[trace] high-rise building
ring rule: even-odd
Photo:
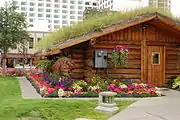
[[[102,9],[106,8],[107,9],[117,11],[125,11],[132,10],[136,8],[149,6],[153,6],[159,8],[165,9],[166,10],[170,10],[171,8],[171,3],[170,1],[172,0],[99,0],[99,8]]]
[[[98,0],[14,0],[14,1],[18,7],[18,11],[27,15],[27,22],[28,22],[30,27],[33,27],[36,20],[48,20],[48,25],[49,31],[53,31],[58,28],[73,24],[83,20],[83,13],[86,8],[98,8]]]
[[[170,12],[171,8],[171,0],[149,0],[149,5],[152,6],[159,8],[161,8],[165,10],[169,10]]]
[[[132,10],[134,9],[142,6],[142,0],[99,0],[99,8],[102,9],[107,9],[117,11],[125,11]]]
[[[17,11],[23,13],[27,15],[27,21],[29,25],[29,26],[27,30],[29,34],[30,38],[30,41],[28,42],[27,49],[27,54],[32,54],[37,51],[36,46],[38,41],[39,41],[44,38],[47,33],[52,32],[58,28],[65,27],[63,26],[68,26],[83,20],[83,18],[84,10],[90,8],[98,8],[98,0],[14,0],[14,1],[18,8]],[[17,45],[17,47],[18,48],[9,50],[8,54],[10,54],[15,56],[17,56],[12,58],[14,58],[19,57],[20,53],[19,51],[20,45]],[[8,1],[10,0],[6,0],[4,1]]]

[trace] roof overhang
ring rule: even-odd
[[[180,34],[180,25],[179,21],[178,23],[174,20],[172,18],[168,17],[156,12],[156,13],[149,14],[146,16],[139,17],[139,15],[136,19],[136,17],[127,21],[121,21],[121,22],[110,26],[105,28],[102,32],[97,32],[89,33],[80,37],[72,39],[70,39],[62,43],[60,43],[55,46],[48,51],[41,55],[45,56],[49,56],[60,53],[62,49],[63,49],[82,43],[88,41],[92,39],[96,39],[97,38],[105,35],[108,34],[125,29],[129,27],[133,26],[153,20],[157,19],[161,21],[163,23],[169,26],[173,29],[179,32]]]

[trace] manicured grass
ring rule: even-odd
[[[107,114],[101,113],[94,110],[98,103],[98,101],[90,101],[70,100],[41,100],[43,99],[38,100],[22,99],[18,79],[16,78],[6,78],[6,80],[2,80],[0,77],[0,120],[5,120],[3,119],[10,120],[60,120],[72,120],[78,118],[86,118],[103,119],[103,120],[109,117]],[[127,101],[119,101],[117,102],[120,108],[122,109],[131,104],[133,102]]]

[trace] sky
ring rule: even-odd
[[[171,0],[171,11],[175,16],[179,16],[180,18],[180,7],[179,9],[180,5],[180,0]],[[5,0],[0,0],[0,4],[3,4]],[[125,1],[126,0],[124,0],[124,1]]]
[[[180,7],[179,9],[180,5],[180,0],[171,0],[171,9],[172,13],[176,16],[180,16]]]

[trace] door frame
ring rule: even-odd
[[[146,45],[146,43],[142,42],[141,47],[141,81],[146,82],[148,82],[148,59],[147,61],[148,57],[148,47],[151,46],[159,46],[157,45]],[[166,53],[166,47],[164,46],[160,46],[163,47],[164,56],[165,57],[161,59],[163,59],[163,63],[161,63],[163,67],[163,79],[162,77],[163,81],[163,85],[165,85],[165,67],[166,69],[165,65]]]

